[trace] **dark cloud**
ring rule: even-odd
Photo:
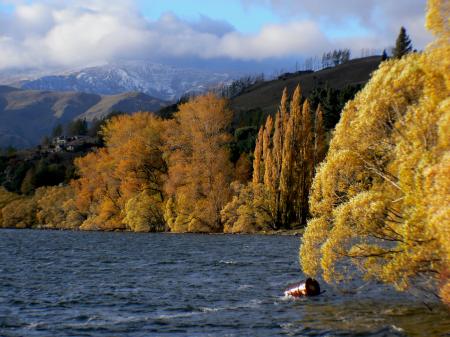
[[[235,31],[235,28],[229,23],[225,21],[214,20],[204,15],[200,15],[200,17],[198,21],[193,22],[190,24],[193,30],[197,31],[201,33],[206,33],[216,35],[221,37],[228,33]]]

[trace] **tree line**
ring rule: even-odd
[[[74,160],[75,175],[68,185],[58,186],[51,188],[34,184],[37,172],[30,170],[29,178],[25,177],[15,203],[22,203],[29,206],[16,208],[6,207],[2,210],[4,226],[9,226],[15,222],[25,227],[37,227],[58,226],[56,220],[49,225],[30,213],[45,212],[40,207],[51,206],[40,201],[43,197],[52,199],[54,194],[58,195],[60,212],[70,212],[72,221],[65,220],[64,225],[74,229],[96,230],[168,231],[181,232],[231,232],[254,231],[264,229],[287,229],[305,224],[308,213],[308,193],[315,166],[324,155],[326,134],[323,125],[323,114],[320,107],[314,111],[303,97],[299,86],[289,102],[288,92],[284,92],[279,111],[260,128],[250,126],[236,129],[233,133],[233,115],[227,99],[211,94],[195,97],[179,105],[178,110],[171,119],[163,119],[150,113],[114,116],[101,127],[100,135],[105,146]],[[252,226],[239,229],[231,220],[232,215],[242,211],[233,199],[243,199],[243,192],[234,189],[239,183],[254,195],[262,198],[259,203],[247,203],[243,207],[253,214]],[[61,195],[67,196],[67,208],[61,207]],[[8,200],[10,192],[2,190]],[[260,213],[262,209],[270,210],[266,214]],[[291,184],[301,178],[300,184]]]
[[[349,49],[337,49],[339,50],[335,50],[328,52],[324,53],[322,57],[322,67],[325,68],[339,65],[344,63],[350,60],[351,53]]]

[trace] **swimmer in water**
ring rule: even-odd
[[[316,296],[320,294],[320,286],[318,282],[314,279],[308,278],[306,281],[301,283],[295,284],[289,287],[284,293],[285,296],[297,297],[312,296]]]

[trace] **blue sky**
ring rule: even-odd
[[[379,53],[393,45],[401,25],[405,26],[416,48],[421,49],[432,40],[424,28],[424,14],[427,0],[213,0],[0,0],[0,70],[24,68],[55,69],[86,66],[127,59],[148,59],[156,62],[216,68],[254,68],[270,70],[284,68],[310,57],[321,57],[322,53],[333,49],[350,48],[354,57],[360,56],[363,50],[371,49]]]
[[[6,12],[10,13],[9,12],[13,11],[14,7],[12,4],[9,4],[0,2],[0,11]]]
[[[147,1],[142,0],[138,4],[144,15],[150,19],[154,20],[158,19],[161,15],[167,12],[171,12],[184,19],[191,21],[195,21],[202,15],[207,16],[212,19],[226,21],[235,27],[239,31],[248,33],[257,32],[264,25],[268,23],[279,23],[282,19],[268,7],[256,5],[246,6],[239,0],[218,1],[208,0],[198,0],[194,1],[178,0]]]
[[[245,33],[257,33],[264,25],[271,24],[278,24],[287,20],[293,20],[309,17],[306,13],[302,16],[300,12],[291,16],[284,15],[276,12],[269,6],[260,3],[246,4],[239,0],[218,1],[204,0],[189,1],[183,0],[173,0],[151,1],[139,0],[138,5],[144,16],[151,20],[156,20],[165,13],[169,12],[173,13],[179,17],[189,21],[196,21],[202,16],[206,16],[212,19],[224,21],[228,22],[239,31]],[[351,36],[363,36],[368,33],[367,29],[361,26],[357,18],[349,16],[345,21],[338,24],[333,24],[324,20],[319,20],[319,24],[327,35],[331,38]]]
[[[205,0],[185,1],[187,0],[171,0],[151,1],[139,0],[138,5],[144,16],[151,20],[156,20],[165,13],[169,12],[173,13],[179,17],[189,21],[196,21],[202,16],[206,16],[212,19],[224,21],[228,22],[239,31],[245,33],[256,33],[264,26],[268,24],[278,24],[290,20],[294,20],[308,17],[307,13],[302,14],[301,12],[291,15],[284,15],[275,11],[266,4],[257,3],[247,4],[240,0],[217,1]],[[324,31],[330,38],[352,36],[363,36],[369,32],[361,25],[356,17],[349,16],[345,21],[338,24],[334,24],[322,19],[318,21]]]

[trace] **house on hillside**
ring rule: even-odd
[[[67,137],[61,136],[53,138],[53,142],[52,140],[53,145],[58,146],[56,145],[65,146],[67,142]]]
[[[93,137],[77,135],[78,136],[74,136],[68,137],[62,136],[53,138],[50,146],[45,150],[53,153],[63,152],[67,151],[68,152],[77,152],[86,150],[91,148],[97,145],[97,139]]]
[[[77,137],[72,137],[66,144],[66,151],[71,152],[76,152],[85,150],[91,148],[97,144],[97,142],[96,138],[87,136],[75,136]]]

